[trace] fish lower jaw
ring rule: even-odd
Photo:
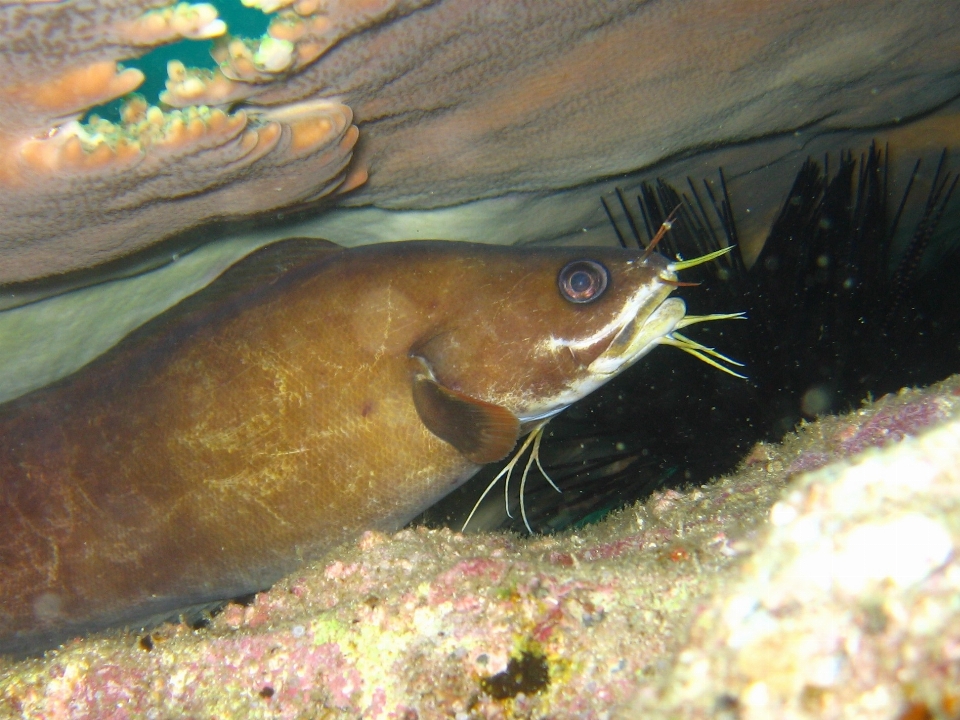
[[[532,412],[528,414],[523,414],[518,416],[518,420],[523,424],[535,423],[550,419],[554,417],[565,410],[569,405],[569,403],[540,412]]]
[[[610,347],[589,365],[588,370],[592,377],[610,379],[636,362],[658,345],[660,340],[673,332],[685,315],[686,309],[685,303],[680,298],[666,298],[642,323],[637,316],[621,330],[611,343]]]
[[[606,382],[610,378],[604,377],[597,377],[591,374],[586,377],[573,381],[555,395],[547,398],[542,398],[528,405],[516,414],[522,424],[526,425],[547,420],[561,413],[571,405],[590,394]]]
[[[526,426],[532,423],[541,422],[561,412],[570,405],[593,392],[651,351],[662,338],[670,334],[685,315],[686,307],[680,298],[667,298],[641,323],[637,315],[619,331],[607,349],[589,365],[582,377],[571,382],[564,390],[549,398],[541,398],[529,404],[517,414],[518,419]]]

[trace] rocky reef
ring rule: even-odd
[[[924,390],[906,390],[865,405],[857,412],[804,425],[778,445],[758,444],[733,475],[688,492],[664,491],[589,528],[548,537],[458,534],[445,530],[407,529],[391,537],[370,533],[244,604],[232,603],[202,626],[165,625],[147,634],[116,631],[71,642],[44,657],[0,663],[0,717],[100,719],[190,717],[551,718],[953,718],[960,712],[960,570],[954,553],[960,538],[960,377]]]

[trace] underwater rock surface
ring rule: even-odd
[[[928,389],[887,396],[849,415],[805,425],[779,445],[758,445],[734,475],[686,493],[666,491],[591,528],[546,538],[521,539],[502,535],[463,536],[449,531],[406,530],[392,537],[370,533],[244,605],[231,604],[202,630],[166,625],[147,636],[116,632],[74,641],[40,659],[0,662],[0,718],[329,717],[608,717],[619,708],[620,717],[839,718],[954,717],[960,695],[960,566],[955,558],[960,532],[960,376]]]

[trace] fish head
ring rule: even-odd
[[[510,411],[524,429],[558,413],[634,364],[674,330],[686,312],[682,299],[668,297],[675,288],[676,274],[669,261],[660,255],[615,248],[511,248],[469,245],[458,248],[454,247],[439,254],[444,268],[425,266],[423,278],[435,296],[431,302],[440,308],[426,333],[410,352],[428,377],[451,393]]]

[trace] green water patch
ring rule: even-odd
[[[188,67],[213,68],[217,66],[210,54],[213,40],[184,40],[156,48],[141,57],[123,61],[123,67],[140,69],[145,74],[145,81],[137,90],[152,106],[158,103],[159,95],[165,88],[167,62],[178,59]],[[217,10],[220,18],[226,22],[229,34],[233,36],[258,37],[265,33],[271,17],[258,10],[243,6],[239,0],[208,0]],[[95,114],[114,122],[119,122],[119,109],[125,98],[119,98],[103,105],[92,108],[87,115]]]

